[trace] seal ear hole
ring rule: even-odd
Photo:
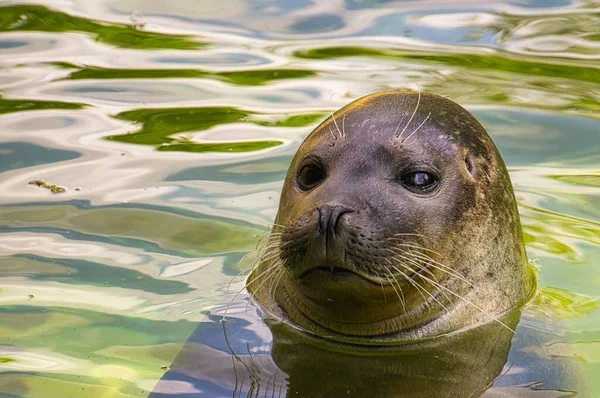
[[[474,174],[474,163],[472,157],[468,152],[465,157],[465,164],[468,172],[473,176]]]
[[[320,182],[324,180],[326,175],[323,167],[318,164],[311,163],[303,165],[297,175],[297,184],[300,189],[304,191],[308,191],[312,189],[317,186]]]

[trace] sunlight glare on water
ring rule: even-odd
[[[83,0],[0,1],[0,396],[140,397],[148,395],[206,311],[221,301],[229,289],[240,289],[239,260],[256,246],[274,220],[283,179],[293,154],[306,135],[333,110],[373,91],[416,88],[446,96],[471,110],[492,136],[512,174],[530,260],[539,271],[540,292],[529,306],[529,312],[561,322],[573,338],[573,360],[584,365],[592,394],[600,395],[600,59],[600,2],[580,0],[445,1],[325,0],[301,1]]]

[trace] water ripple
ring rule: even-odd
[[[598,362],[600,219],[600,35],[600,10],[595,2],[574,0],[514,0],[487,2],[470,0],[426,1],[255,1],[235,0],[224,5],[209,1],[108,0],[92,1],[15,1],[0,5],[0,269],[0,367],[0,395],[146,396],[207,310],[222,311],[244,283],[237,276],[247,264],[239,262],[264,237],[276,214],[281,187],[291,159],[304,137],[332,111],[369,92],[388,89],[422,89],[449,97],[471,110],[491,134],[509,168],[520,210],[529,256],[539,271],[540,292],[530,312],[563,318],[564,328],[580,337],[575,347],[585,359],[593,391],[600,392]],[[67,189],[60,194],[29,183],[38,180]],[[172,387],[185,392],[191,387],[182,383]]]

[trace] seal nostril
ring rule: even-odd
[[[342,215],[352,212],[354,211],[343,206],[337,205],[322,205],[317,209],[319,214],[318,231],[321,235],[335,236],[335,232]]]

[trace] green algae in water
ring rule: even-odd
[[[75,110],[85,108],[84,104],[53,101],[45,101],[22,99],[5,99],[0,96],[0,114],[12,113],[15,112],[39,110],[61,109],[70,110]]]
[[[81,32],[93,35],[98,41],[126,48],[149,49],[174,49],[189,50],[202,48],[204,44],[196,41],[188,36],[163,34],[138,30],[134,26],[93,21],[80,17],[73,16],[38,5],[13,5],[0,7],[0,32],[30,31],[51,32]]]
[[[185,132],[202,131],[214,126],[244,121],[249,114],[234,108],[216,107],[212,108],[190,108],[138,110],[121,113],[117,117],[121,119],[144,124],[139,131],[130,134],[109,136],[108,140],[154,146],[160,151],[209,152],[245,152],[259,150],[281,145],[281,141],[264,141],[221,143],[197,143],[188,139],[174,138],[170,135]]]
[[[255,86],[264,85],[273,81],[291,79],[300,79],[316,76],[315,72],[306,70],[282,69],[246,70],[242,72],[211,72],[197,69],[116,69],[84,67],[70,74],[66,79],[71,80],[94,79],[143,79],[178,78],[207,78],[243,86]]]
[[[297,51],[294,55],[299,58],[310,59],[334,59],[348,57],[388,58],[403,61],[420,61],[430,63],[438,63],[450,66],[463,67],[467,69],[480,69],[507,72],[518,74],[541,76],[596,83],[600,83],[600,69],[592,66],[581,66],[571,63],[536,62],[522,59],[506,54],[452,54],[417,52],[410,52],[398,50],[368,48],[363,47],[346,46],[342,47],[326,47],[315,49]]]
[[[190,141],[188,142],[167,144],[159,146],[155,149],[165,152],[171,151],[192,152],[198,153],[205,152],[251,152],[278,146],[282,144],[280,141],[266,141],[244,142],[220,143],[211,144],[201,143],[197,143]]]
[[[143,125],[141,129],[131,134],[109,136],[107,139],[122,142],[156,146],[178,142],[170,135],[185,132],[206,130],[214,126],[245,121],[249,114],[236,108],[220,107],[201,108],[141,109],[121,113],[115,116],[119,119],[134,122]]]
[[[187,138],[173,137],[173,135],[188,132],[197,132],[207,130],[212,127],[225,124],[246,122],[264,126],[291,127],[303,127],[313,124],[324,115],[320,113],[314,113],[290,116],[284,119],[272,122],[251,118],[256,115],[233,107],[199,107],[197,108],[179,108],[141,109],[119,113],[116,118],[143,125],[139,130],[126,134],[113,135],[105,138],[109,140],[133,144],[154,146],[158,151],[207,152],[250,152],[278,146],[283,142],[274,140],[256,141],[241,141],[225,143],[199,143]]]
[[[533,300],[527,308],[531,311],[542,313],[550,317],[555,317],[564,319],[580,317],[583,317],[591,314],[599,308],[597,300],[577,294],[561,288],[547,286],[542,288],[538,294]]]
[[[325,118],[327,114],[323,113],[310,113],[306,114],[294,115],[284,119],[273,122],[266,122],[256,121],[253,123],[264,126],[287,127],[304,127],[314,125],[319,121]]]
[[[587,186],[592,187],[596,187],[600,188],[600,172],[596,174],[582,174],[572,175],[574,174],[566,175],[554,175],[549,177],[556,179],[560,181],[564,181],[576,185]]]
[[[276,69],[274,70],[251,70],[240,72],[223,72],[218,75],[223,80],[239,85],[251,86],[254,85],[261,85],[271,81],[289,79],[294,79],[307,78],[316,76],[316,72],[305,70]]]

